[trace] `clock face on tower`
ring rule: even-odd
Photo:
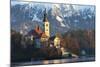
[[[48,24],[45,25],[48,26]]]
[[[48,29],[45,30],[48,31]]]

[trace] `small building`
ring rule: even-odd
[[[55,38],[54,39],[54,45],[56,48],[60,48],[61,40],[59,33],[57,33]]]

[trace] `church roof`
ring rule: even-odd
[[[36,28],[32,30],[27,34],[32,35],[36,38],[40,38],[43,32],[42,31],[39,26],[36,26]]]
[[[41,28],[37,25],[36,26],[35,30],[34,28],[35,32],[38,32],[36,33],[40,35],[42,32]]]
[[[47,22],[48,21],[47,16],[46,10],[45,8],[44,15],[43,22]]]
[[[41,36],[43,38],[47,38],[48,36],[43,32]]]

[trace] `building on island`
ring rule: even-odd
[[[36,44],[36,46],[37,44],[40,49],[41,43],[41,42],[45,42],[49,40],[50,36],[50,30],[49,26],[50,28],[50,23],[48,21],[47,17],[46,8],[44,12],[43,23],[44,21],[44,27],[43,25],[44,29],[43,31],[38,24],[36,24],[35,29],[31,30],[29,33],[31,37],[31,40],[34,40],[34,41]],[[33,38],[34,39],[32,39],[32,38]]]

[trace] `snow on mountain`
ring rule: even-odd
[[[81,4],[81,6],[79,5],[80,6],[76,5],[72,5],[58,4],[53,4],[35,3],[31,2],[31,3],[20,4],[20,3],[15,4],[11,3],[11,24],[12,28],[18,31],[19,30],[20,32],[21,27],[24,23],[27,24],[29,28],[28,29],[30,30],[34,28],[35,27],[35,23],[36,24],[40,25],[41,28],[43,28],[43,23],[44,25],[43,20],[44,13],[45,7],[47,12],[47,17],[50,23],[52,33],[51,31],[52,35],[53,34],[57,32],[67,32],[68,30],[80,28],[78,29],[92,29],[94,28],[95,20],[95,7],[93,6],[84,6],[84,8]]]
[[[62,27],[63,27],[67,26],[63,23],[63,19],[61,17],[57,16],[56,17],[56,18],[59,22]]]
[[[35,13],[34,16],[32,19],[32,21],[37,21],[41,22],[43,21],[39,19]]]

